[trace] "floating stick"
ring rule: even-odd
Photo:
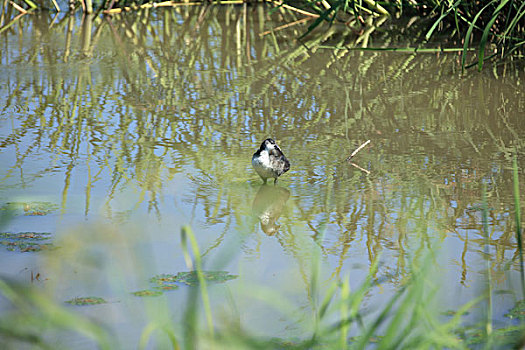
[[[52,2],[57,12],[60,12],[61,11],[59,6],[56,1],[57,0],[52,0]]]
[[[363,148],[371,142],[372,141],[368,140],[365,142],[354,151],[349,157],[345,159],[345,161],[349,161],[350,160]]]

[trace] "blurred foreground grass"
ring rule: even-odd
[[[189,226],[184,226],[180,233],[182,251],[188,268],[195,272],[178,274],[181,276],[157,275],[150,282],[170,284],[179,278],[188,285],[181,321],[174,321],[172,314],[182,311],[167,307],[166,300],[154,298],[144,305],[143,324],[137,348],[166,347],[176,349],[214,348],[219,349],[365,349],[371,347],[381,349],[416,349],[519,348],[523,345],[525,328],[522,322],[525,314],[525,304],[515,299],[516,305],[505,317],[516,320],[503,327],[494,327],[492,316],[492,291],[488,254],[485,289],[478,290],[478,296],[455,310],[445,311],[438,301],[439,293],[447,293],[447,287],[440,284],[436,278],[440,268],[435,266],[435,256],[439,251],[428,251],[419,257],[413,257],[409,264],[409,276],[379,309],[373,310],[363,302],[382,281],[378,279],[379,257],[375,259],[364,282],[354,287],[348,277],[326,282],[321,271],[322,258],[316,250],[311,251],[310,281],[307,288],[310,304],[307,312],[312,322],[297,322],[301,336],[281,337],[256,334],[243,328],[236,320],[237,315],[217,316],[210,301],[215,297],[209,284],[215,281],[226,283],[237,276],[228,276],[226,272],[211,273],[203,270],[203,263],[195,235]],[[4,349],[18,349],[23,345],[47,349],[70,348],[71,344],[61,338],[86,340],[79,343],[89,348],[112,349],[124,348],[117,337],[100,318],[89,317],[83,311],[93,306],[71,306],[100,304],[97,308],[111,307],[101,297],[77,298],[67,302],[57,300],[44,288],[0,278],[0,291],[3,311],[0,317],[0,347]],[[241,286],[239,293],[264,302],[267,308],[277,309],[291,324],[298,314],[291,301],[265,286]],[[487,220],[487,203],[484,197],[482,208],[483,220]],[[466,318],[474,309],[481,310],[480,316]],[[236,310],[241,309],[236,300],[230,300]],[[70,249],[63,241],[60,249]],[[116,235],[109,231],[100,234]],[[96,301],[87,304],[87,299]]]

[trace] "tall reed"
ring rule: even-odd
[[[418,0],[408,2],[393,0],[380,1],[370,0],[330,0],[316,1],[268,0],[267,2],[278,8],[299,14],[302,18],[282,25],[283,28],[305,21],[312,21],[305,32],[296,37],[300,39],[314,32],[323,23],[333,24],[340,23],[352,28],[354,33],[362,31],[362,36],[367,37],[367,30],[361,30],[377,17],[386,17],[419,18],[427,30],[417,39],[421,44],[414,49],[430,49],[424,46],[429,41],[443,41],[448,39],[462,42],[462,68],[477,66],[480,71],[486,61],[511,57],[523,58],[525,43],[525,27],[523,20],[525,13],[525,5],[524,1],[504,0],[484,0],[475,2],[463,0],[452,1]],[[80,7],[87,14],[94,12],[110,14],[159,7],[176,7],[181,6],[242,3],[242,1],[193,2],[163,1],[151,0],[138,4],[131,0],[118,1],[104,1],[94,5],[91,0],[70,1],[70,12]],[[20,0],[16,2],[11,1],[2,8],[2,19],[8,9],[14,7],[19,15],[7,23],[0,24],[0,33],[8,28],[24,14],[37,9],[45,9],[43,1],[36,4],[30,0]],[[320,33],[316,31],[319,37],[332,35],[329,27],[323,27]],[[471,54],[471,46],[477,47],[475,56]],[[444,49],[461,49],[460,47],[444,47]],[[53,2],[56,10],[61,11],[57,4]]]

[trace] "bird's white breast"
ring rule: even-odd
[[[270,163],[270,158],[269,154],[267,150],[264,150],[260,152],[258,157],[253,157],[252,162],[252,164],[255,169],[260,176],[266,178],[274,177],[275,175]]]
[[[270,167],[270,160],[269,153],[267,150],[263,150],[257,159],[258,163],[263,167]]]

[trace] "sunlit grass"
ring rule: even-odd
[[[380,50],[401,50],[417,52],[462,52],[461,65],[463,69],[474,66],[481,70],[486,61],[510,57],[523,58],[525,43],[525,28],[523,20],[525,16],[525,6],[523,2],[510,0],[456,1],[417,0],[408,2],[393,0],[384,1],[366,0],[328,0],[318,1],[271,0],[258,2],[271,4],[272,8],[269,14],[275,11],[286,11],[299,17],[293,17],[289,23],[283,18],[283,23],[272,30],[264,31],[263,35],[308,22],[308,27],[295,37],[308,47],[331,47],[337,50],[345,49]],[[243,4],[243,1],[190,2],[146,0],[137,2],[133,0],[96,2],[92,5],[92,0],[80,1],[72,0],[69,4],[72,11],[81,8],[85,12],[92,12],[110,14],[148,10],[155,7],[172,7],[205,6],[199,13],[205,13],[208,6],[221,5]],[[417,28],[417,44],[412,48],[390,46],[386,47],[372,47],[368,45],[370,33],[383,26],[392,18],[405,19],[410,22],[411,30],[406,32],[407,37],[413,36],[412,28]],[[2,7],[2,17],[11,20],[0,23],[0,33],[6,31],[26,13],[40,9],[50,9],[42,2],[36,4],[28,0],[21,0]],[[354,36],[358,33],[357,45],[351,45],[346,38],[333,45],[323,45],[322,40],[336,35],[331,26],[335,24],[344,25],[344,33]],[[90,50],[91,32],[83,38],[83,52],[89,55]],[[429,41],[441,43],[438,48],[426,45]],[[315,39],[300,40],[315,33]],[[89,17],[85,23],[91,26],[93,18]],[[475,47],[476,54],[470,51]],[[451,46],[448,42],[456,43]],[[68,41],[67,52],[70,45]]]

